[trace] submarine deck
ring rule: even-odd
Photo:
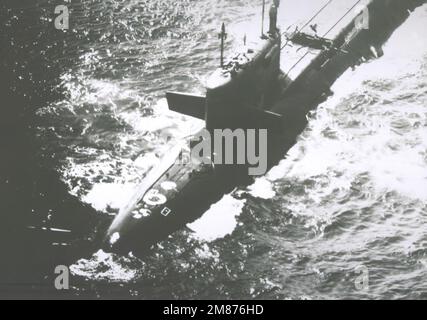
[[[302,2],[283,1],[279,9],[279,15],[278,19],[282,32],[289,34],[293,33],[297,27],[302,32],[312,36],[316,36],[316,32],[309,26],[317,25],[317,36],[332,39],[337,37],[342,30],[358,15],[363,7],[371,1],[363,0],[358,3],[357,0],[345,0],[333,1],[324,7],[329,2],[325,0],[306,0]],[[281,56],[281,69],[291,80],[295,80],[310,63],[320,54],[321,50],[314,49],[288,42],[284,38]],[[302,30],[300,29],[317,14],[323,7],[325,8]]]

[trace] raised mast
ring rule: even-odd
[[[223,23],[222,25],[221,32],[218,36],[221,41],[221,58],[220,67],[223,68],[224,64],[224,49],[225,41],[227,38],[227,34],[225,28],[225,24]]]
[[[265,15],[265,5],[266,3],[265,2],[267,1],[263,0],[262,11],[262,19],[261,34],[262,39],[264,36],[264,31]]]

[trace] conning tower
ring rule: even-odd
[[[254,42],[246,44],[219,68],[208,79],[206,89],[206,111],[205,115],[206,125],[208,130],[220,128],[243,128],[251,125],[247,121],[253,112],[267,109],[277,96],[278,79],[280,72],[281,35],[277,25],[277,6],[280,2],[276,0],[270,10],[270,26],[268,34],[263,34]]]
[[[172,92],[167,93],[169,108],[174,111],[205,120],[207,130],[220,129],[249,128],[258,129],[259,123],[268,124],[263,127],[269,128],[272,120],[277,122],[277,118],[265,111],[269,109],[279,94],[281,35],[280,31],[277,27],[277,9],[280,4],[280,0],[274,0],[270,10],[270,22],[267,35],[262,27],[261,35],[254,41],[246,43],[241,47],[229,58],[224,61],[224,41],[227,36],[224,23],[218,36],[221,40],[221,61],[220,66],[208,79],[206,85],[206,96],[201,96]],[[262,25],[264,26],[264,16]],[[263,7],[263,16],[265,11]]]

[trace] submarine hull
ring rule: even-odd
[[[278,88],[277,96],[264,110],[280,115],[282,130],[269,132],[268,141],[268,169],[278,163],[295,143],[299,135],[307,125],[306,114],[331,94],[330,89],[333,83],[348,69],[382,55],[382,46],[399,26],[409,17],[410,12],[427,1],[417,0],[404,1],[396,0],[371,0],[367,7],[370,13],[370,25],[368,30],[357,25],[357,16],[348,23],[342,26],[331,40],[331,47],[318,50],[307,59],[296,44],[284,49],[283,57],[293,57],[285,62],[290,68],[283,69],[276,74],[270,86]],[[136,201],[120,213],[106,233],[104,250],[123,254],[131,251],[144,250],[201,217],[211,206],[236,187],[250,184],[253,180],[241,166],[218,166],[214,168],[192,163],[184,163],[178,158],[146,187],[137,192]],[[208,129],[223,128],[235,129],[244,126],[245,120],[250,118],[244,111],[244,105],[236,112],[235,120],[222,123],[207,121]],[[224,109],[211,108],[207,105],[207,113],[212,112],[219,118]],[[302,64],[296,68],[292,67],[300,60]],[[294,54],[288,54],[287,50],[293,50]]]

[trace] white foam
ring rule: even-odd
[[[199,240],[209,242],[226,237],[227,235],[231,235],[237,226],[237,219],[241,212],[247,200],[238,200],[227,194],[222,200],[215,204],[198,220],[188,225],[188,227],[194,232],[193,237]]]
[[[128,259],[123,257],[116,259],[114,255],[106,253],[100,249],[90,260],[81,259],[74,265],[70,267],[70,271],[75,275],[87,278],[93,278],[96,280],[105,280],[113,282],[124,282],[133,280],[138,275],[138,271],[129,267]]]
[[[273,183],[270,181],[265,177],[261,178],[256,179],[255,183],[248,188],[251,195],[257,198],[266,199],[264,200],[275,198],[273,197],[277,194],[276,193],[273,188]]]
[[[94,185],[92,189],[87,195],[83,197],[83,201],[93,206],[96,210],[101,211],[105,211],[109,207],[113,209],[119,209],[125,206],[130,200],[136,189],[136,184],[116,184],[100,183]]]

